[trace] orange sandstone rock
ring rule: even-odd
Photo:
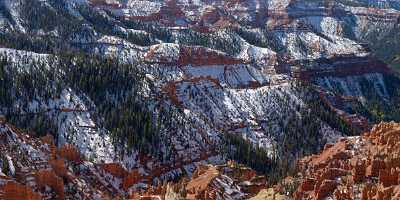
[[[58,195],[58,199],[63,200],[61,199],[65,199],[64,186],[64,184],[63,179],[62,179],[56,175],[53,171],[47,170],[41,170],[35,174],[35,178],[38,185],[38,188],[43,189],[46,185],[52,188],[54,192]]]
[[[363,181],[366,175],[366,166],[365,161],[357,161],[352,171],[353,180],[355,183],[359,183]]]
[[[336,188],[338,184],[337,182],[330,180],[324,180],[319,188],[315,193],[316,194],[315,199],[317,200],[321,200],[328,196],[329,194],[333,193]]]
[[[303,191],[310,191],[314,190],[315,184],[316,184],[316,180],[311,178],[307,178],[305,179],[304,179],[300,187],[300,190]]]
[[[100,167],[101,167],[107,172],[114,176],[119,178],[123,178],[129,175],[128,174],[128,173],[120,164],[116,163],[109,163],[107,164],[101,164]]]
[[[137,183],[140,179],[140,175],[138,170],[134,170],[130,172],[123,180],[122,186],[124,190],[128,190],[129,188],[130,187]]]
[[[3,193],[1,197],[1,199],[6,200],[40,200],[42,199],[39,194],[36,193],[32,191],[32,189],[26,186],[20,185],[19,183],[13,182],[10,181],[3,185],[0,185],[0,194]]]
[[[69,144],[64,144],[58,151],[58,155],[63,158],[69,161],[75,162],[78,163],[82,161],[81,156],[78,150],[74,146]]]
[[[62,177],[63,177],[67,178],[68,176],[68,171],[65,165],[65,163],[63,159],[52,159],[48,161],[50,162],[49,163],[53,169],[57,176]]]
[[[334,195],[336,200],[353,200],[354,198],[352,196],[352,192],[350,187],[343,187],[345,188],[340,188],[339,190],[339,188],[335,190]]]
[[[399,176],[399,172],[395,170],[383,169],[381,169],[379,175],[379,181],[384,187],[388,187],[393,185],[397,185],[399,182],[398,183]]]
[[[366,172],[366,176],[373,177],[378,177],[379,175],[380,170],[384,169],[386,168],[385,163],[383,160],[377,159],[373,159],[375,160],[372,160],[371,164],[367,167]]]

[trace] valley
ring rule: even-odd
[[[375,147],[375,139],[368,136],[383,126],[393,127],[400,119],[400,80],[398,70],[400,15],[400,2],[393,0],[241,0],[235,1],[177,0],[1,0],[0,5],[0,145],[2,149],[0,163],[0,199],[8,197],[9,191],[25,191],[13,199],[87,199],[138,198],[142,195],[164,195],[164,199],[246,199],[279,191],[282,198],[303,199],[308,195],[313,199],[323,199],[320,186],[331,184],[324,197],[344,192],[337,190],[350,183],[332,182],[337,176],[319,182],[318,169],[298,169],[302,163],[316,162],[307,156],[326,152],[331,145],[358,145],[358,139]],[[348,174],[351,170],[347,156],[335,170]],[[370,187],[372,197],[382,189],[379,181]],[[361,190],[353,190],[350,199],[360,199]],[[293,182],[289,192],[281,191],[289,179]],[[309,179],[313,179],[313,188],[304,185]],[[364,147],[352,149],[364,153]],[[374,162],[375,153],[366,163]],[[383,135],[390,130],[377,131]],[[379,173],[369,177],[375,180]]]

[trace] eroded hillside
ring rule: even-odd
[[[75,146],[86,160],[96,164],[104,164],[116,178],[122,195],[135,191],[146,190],[165,181],[192,174],[201,164],[221,164],[231,159],[250,167],[274,182],[295,171],[295,160],[323,149],[325,143],[334,142],[342,136],[358,135],[380,121],[400,120],[400,81],[391,64],[396,64],[400,46],[396,40],[399,27],[400,8],[398,1],[360,0],[321,1],[267,0],[225,1],[183,0],[154,1],[80,0],[2,0],[0,4],[0,113],[6,121],[33,133],[31,137],[39,137],[50,133],[55,139],[55,145],[59,147],[68,144]],[[124,183],[126,177],[132,177]]]

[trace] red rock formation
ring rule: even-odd
[[[197,172],[195,173],[197,174],[195,178],[194,178],[187,184],[186,189],[189,193],[193,194],[197,194],[198,197],[201,198],[200,196],[204,195],[204,193],[212,180],[219,175],[219,174],[218,170],[214,167],[208,168],[207,166],[206,168],[202,167],[204,168],[199,168]]]
[[[11,136],[14,138],[13,143],[0,142],[0,154],[4,153],[12,158],[15,168],[15,174],[12,178],[0,175],[0,199],[41,199],[94,199],[100,197],[104,197],[118,195],[114,187],[104,183],[101,173],[96,173],[98,168],[85,162],[85,164],[79,163],[66,162],[66,159],[76,160],[78,152],[70,153],[71,146],[65,146],[57,150],[54,141],[50,135],[40,138],[30,137],[17,128],[4,123],[0,125],[0,135],[6,138]],[[39,190],[41,197],[37,198],[36,193],[30,192]],[[64,181],[68,186],[69,190],[64,191]],[[33,149],[28,151],[25,149]],[[84,168],[86,170],[78,170]],[[28,187],[22,186],[22,184]]]
[[[374,60],[368,60],[368,62],[361,60],[357,62],[351,62],[344,64],[343,62],[339,64],[332,69],[328,70],[319,68],[312,69],[296,72],[296,77],[302,80],[312,80],[313,78],[320,77],[332,76],[339,77],[345,77],[351,75],[361,75],[373,72],[387,74],[391,74],[391,69],[387,65],[380,61]],[[344,58],[333,58],[332,61],[339,60]]]
[[[32,191],[32,189],[27,186],[25,186],[18,184],[18,183],[10,181],[3,185],[0,185],[0,199],[7,200],[40,200],[42,199],[39,194],[36,193]]]
[[[190,64],[195,66],[212,65],[227,65],[240,64],[244,63],[244,61],[230,57],[227,55],[202,47],[186,47],[184,46],[180,48],[180,53],[178,63],[180,65],[186,65]]]
[[[51,146],[55,145],[54,137],[52,135],[48,134],[45,136],[44,136],[41,138],[42,142]]]
[[[181,106],[182,105],[177,95],[177,88],[176,90],[177,85],[176,85],[177,83],[170,81],[172,82],[166,83],[162,90],[169,98],[173,104],[177,106]]]
[[[316,196],[315,199],[317,200],[321,200],[328,196],[329,194],[333,193],[336,188],[338,184],[336,181],[328,180],[324,180],[319,188],[315,192]]]
[[[179,107],[183,105],[182,104],[178,97],[179,84],[185,82],[193,83],[197,83],[203,81],[207,81],[212,82],[215,86],[216,87],[222,88],[222,87],[218,79],[214,78],[210,76],[200,76],[198,77],[197,77],[181,81],[172,82],[174,81],[172,81],[167,83],[162,89],[163,93],[168,96],[172,103]]]
[[[379,183],[381,183],[384,187],[388,187],[394,185],[398,185],[399,183],[399,172],[394,169],[391,170],[387,169],[381,169],[379,175]]]
[[[64,144],[58,151],[58,155],[63,158],[69,161],[79,163],[82,161],[81,155],[80,154],[76,147],[73,147],[75,146],[68,144]]]
[[[370,132],[366,133],[364,136],[342,139],[334,145],[326,145],[322,154],[306,157],[299,162],[299,168],[302,179],[301,183],[294,195],[294,199],[300,200],[307,199],[322,199],[329,196],[336,199],[343,200],[352,199],[357,196],[361,196],[361,200],[380,200],[399,199],[400,195],[399,175],[400,157],[400,124],[392,123],[382,123],[373,127]],[[378,182],[374,183],[371,179],[375,181],[378,177]],[[358,187],[351,187],[356,184]],[[309,191],[314,188],[313,192]]]
[[[52,159],[48,161],[50,162],[49,163],[53,169],[57,176],[61,177],[68,178],[68,171],[66,167],[65,163],[63,159]]]
[[[311,178],[307,178],[305,179],[304,179],[300,186],[300,191],[302,192],[309,191],[313,191],[315,187],[316,181],[315,179]]]
[[[302,160],[299,163],[299,167],[304,169],[305,168],[310,164],[314,167],[319,169],[323,169],[325,167],[330,163],[334,162],[336,160],[345,160],[350,157],[346,151],[347,143],[348,141],[344,140],[339,142],[333,146],[327,149],[317,156],[317,155],[306,157]]]
[[[366,166],[365,161],[359,161],[357,160],[353,167],[355,167],[352,170],[353,181],[356,183],[359,183],[363,181],[366,175]]]
[[[320,175],[320,179],[324,180],[326,179],[333,180],[338,177],[344,176],[349,172],[347,171],[342,169],[336,168],[329,168],[325,170],[324,170],[321,176]]]
[[[384,169],[386,168],[385,163],[383,160],[377,159],[373,159],[375,160],[372,160],[371,164],[367,167],[366,172],[366,176],[373,177],[378,177],[379,175],[380,170]]]
[[[130,172],[123,180],[122,186],[124,190],[128,190],[130,187],[139,182],[141,177],[138,170],[134,170]]]
[[[253,170],[250,169],[232,162],[228,162],[228,164],[219,166],[203,165],[198,166],[193,173],[191,178],[183,178],[179,183],[165,183],[156,187],[151,188],[142,194],[144,196],[159,195],[163,197],[169,192],[167,191],[177,194],[186,194],[185,200],[212,200],[223,194],[226,195],[231,195],[224,192],[226,187],[230,187],[230,184],[236,184],[241,187],[241,192],[245,192],[251,196],[257,194],[261,189],[266,187],[266,179],[262,176],[256,176]],[[235,183],[224,182],[225,178],[223,177],[230,177]],[[241,185],[237,183],[245,183]],[[141,195],[135,194],[137,196]]]
[[[201,16],[200,22],[199,20],[198,25],[203,26],[205,26],[217,23],[220,19],[222,17],[217,9],[213,8],[209,9]]]
[[[127,176],[128,176],[128,172],[118,163],[110,163],[106,164],[101,164],[100,166],[105,172],[109,173],[114,176],[119,178],[123,178]]]
[[[42,170],[36,173],[35,172],[35,177],[38,187],[38,188],[43,189],[46,185],[52,188],[53,191],[58,195],[58,199],[65,199],[64,186],[64,184],[63,179],[62,179],[56,175],[57,174],[52,171],[48,170]]]
[[[347,187],[343,188],[335,190],[334,195],[336,200],[352,200],[354,199],[352,195],[351,188]]]
[[[211,49],[199,46],[175,46],[177,45],[165,46],[167,48],[163,49],[164,46],[159,45],[152,46],[146,54],[145,58],[146,62],[155,63],[171,64],[183,66],[190,65],[195,66],[218,65],[225,65],[244,64],[245,61],[230,56],[224,53]]]

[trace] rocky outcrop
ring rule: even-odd
[[[38,188],[44,190],[46,186],[51,187],[53,191],[57,194],[58,199],[65,199],[64,187],[64,183],[62,179],[56,175],[53,171],[47,170],[42,170],[35,173],[35,178],[38,185]]]
[[[354,162],[357,162],[353,165],[352,174],[352,175],[354,183],[361,183],[359,182],[365,181],[364,180],[366,176],[366,165],[365,161],[361,161],[357,160]]]
[[[168,199],[167,197],[178,196],[182,197],[177,199],[183,198],[189,200],[229,199],[242,199],[256,195],[260,190],[266,187],[266,179],[262,176],[257,176],[254,170],[235,163],[236,162],[229,162],[225,165],[220,165],[216,166],[212,165],[199,165],[190,178],[184,178],[178,183],[174,184],[170,183],[157,186],[152,188],[141,194],[141,196],[150,197],[155,195],[159,195]]]
[[[380,170],[379,177],[379,182],[385,187],[389,187],[394,185],[398,185],[399,183],[399,173],[398,169],[391,168],[393,169],[389,170],[391,169],[386,169]]]
[[[135,170],[131,171],[126,177],[125,176],[123,180],[122,187],[123,189],[128,190],[129,188],[130,187],[139,182],[141,177],[138,171],[139,170]]]
[[[58,155],[63,158],[69,161],[78,163],[82,161],[81,155],[80,154],[77,148],[72,145],[68,144],[64,144],[58,151]]]
[[[399,186],[398,156],[400,151],[400,124],[394,123],[382,123],[373,127],[371,131],[361,136],[347,138],[343,138],[337,143],[333,145],[327,145],[321,154],[305,158],[299,162],[299,167],[303,180],[294,195],[294,199],[309,199],[310,195],[314,199],[323,199],[327,197],[335,197],[335,199],[352,199],[356,196],[361,196],[361,200],[380,199],[397,199],[399,190],[396,190]],[[377,180],[375,183],[368,180]]]
[[[149,50],[146,54],[144,60],[149,63],[154,63],[175,65],[182,66],[190,65],[195,66],[218,65],[225,65],[244,64],[245,61],[230,56],[222,52],[200,46],[188,46],[173,44],[168,44],[167,43],[155,45],[150,47]]]
[[[3,174],[0,169],[0,199],[10,200],[25,199],[29,200],[50,199],[93,199],[98,198],[105,199],[116,194],[116,189],[110,184],[106,180],[102,175],[103,171],[99,170],[91,163],[83,159],[75,146],[71,145],[65,145],[59,149],[55,146],[53,138],[48,135],[41,138],[37,138],[31,137],[19,129],[3,121],[0,125],[0,152],[10,156],[14,173]]]
[[[220,52],[210,50],[203,47],[187,47],[183,46],[180,50],[179,60],[178,61],[178,65],[192,65],[196,66],[211,65],[225,65],[242,64],[245,62],[244,61],[234,58],[231,57]]]
[[[264,189],[260,191],[257,195],[249,199],[250,200],[289,200],[290,198],[285,195],[283,195],[276,191],[272,188],[267,188],[269,189]]]
[[[109,173],[115,177],[122,178],[123,178],[129,175],[128,174],[127,170],[123,168],[120,164],[116,163],[109,163],[105,164],[101,164],[99,165],[105,172]]]
[[[4,184],[0,184],[0,199],[7,200],[40,200],[42,199],[40,195],[32,191],[31,187],[21,185],[21,184],[12,181],[8,181]],[[0,182],[3,181],[0,177]]]
[[[50,165],[56,174],[57,176],[61,177],[68,178],[68,171],[66,167],[65,161],[62,159],[50,159],[49,162]]]
[[[319,188],[315,192],[315,199],[317,200],[321,200],[330,195],[334,192],[338,184],[336,181],[330,180],[323,180],[323,181]]]
[[[316,181],[315,179],[311,178],[305,178],[301,184],[300,186],[300,190],[304,192],[309,191],[313,191],[315,187]]]

